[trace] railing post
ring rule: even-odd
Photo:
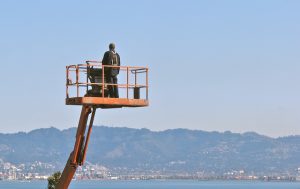
[[[102,98],[104,98],[104,67],[105,67],[102,63]]]
[[[135,71],[135,88],[137,84],[137,71],[135,69],[134,73]]]
[[[90,73],[89,64],[86,60],[87,67],[86,65],[87,72],[86,83],[86,94],[88,94],[88,78]]]
[[[76,81],[77,93],[77,97],[79,97],[79,83],[78,85],[79,79],[79,68],[77,64],[76,66]]]
[[[146,68],[146,98],[148,101],[148,68]]]
[[[129,96],[129,87],[128,89],[129,85],[129,67],[127,67],[126,71],[127,69],[127,83],[126,87],[127,91],[127,100]]]
[[[69,68],[70,67],[66,66],[66,98],[69,98],[68,88],[69,84]]]

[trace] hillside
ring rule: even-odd
[[[177,129],[155,132],[145,129],[115,128],[100,126],[95,126],[91,138],[87,156],[87,161],[100,164],[110,168],[115,168],[117,167],[150,170],[182,171],[193,172],[197,171],[216,172],[222,172],[232,170],[245,170],[249,172],[283,172],[296,170],[300,165],[300,136],[292,136],[280,138],[272,138],[260,135],[252,132],[241,134],[227,132],[223,133],[217,132],[208,132],[196,130]],[[28,133],[21,132],[13,134],[0,134],[0,159],[13,163],[27,163],[38,161],[49,163],[62,167],[64,165],[73,146],[75,134],[75,128],[60,131],[55,128],[48,128],[34,130]]]

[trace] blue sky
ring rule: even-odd
[[[109,42],[115,42],[123,65],[148,66],[150,70],[150,107],[131,109],[98,110],[95,125],[122,126],[137,128],[148,128],[152,130],[162,130],[176,128],[185,128],[212,131],[225,131],[240,132],[253,131],[270,136],[300,135],[300,87],[300,54],[300,1],[274,1],[143,1],[36,1],[0,1],[0,34],[1,90],[2,104],[0,109],[1,119],[0,132],[5,133],[31,130],[37,128],[53,126],[62,129],[77,126],[80,111],[80,107],[64,105],[65,91],[65,66],[69,64],[77,64],[91,59],[100,60]]]

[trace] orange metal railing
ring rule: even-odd
[[[145,89],[144,95],[146,100],[148,100],[148,67],[124,66],[120,66],[102,65],[100,61],[88,61],[84,64],[71,65],[66,66],[66,98],[79,97],[84,97],[80,93],[80,88],[85,87],[85,93],[87,94],[90,89],[94,86],[98,86],[99,90],[101,90],[101,96],[97,97],[107,98],[104,92],[108,85],[116,86],[120,89],[126,89],[126,98],[128,99],[130,98],[129,91],[136,88]],[[105,67],[117,68],[121,69],[119,74],[118,78],[125,72],[126,79],[125,84],[123,79],[117,83],[119,84],[106,83],[105,80],[104,69]],[[91,74],[90,70],[94,70],[97,69],[101,71],[100,76],[101,74],[101,82],[91,82],[90,78]],[[75,86],[76,90],[76,95],[70,94],[70,88]],[[143,81],[139,81],[138,77],[143,79]],[[130,79],[133,78],[133,81]]]

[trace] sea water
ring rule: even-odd
[[[73,181],[68,189],[300,189],[300,182],[271,182],[249,181],[207,181],[185,180],[168,180],[164,181],[158,180],[129,181],[120,181]],[[0,181],[0,189],[47,189],[47,181],[30,181],[32,182],[24,181]]]

